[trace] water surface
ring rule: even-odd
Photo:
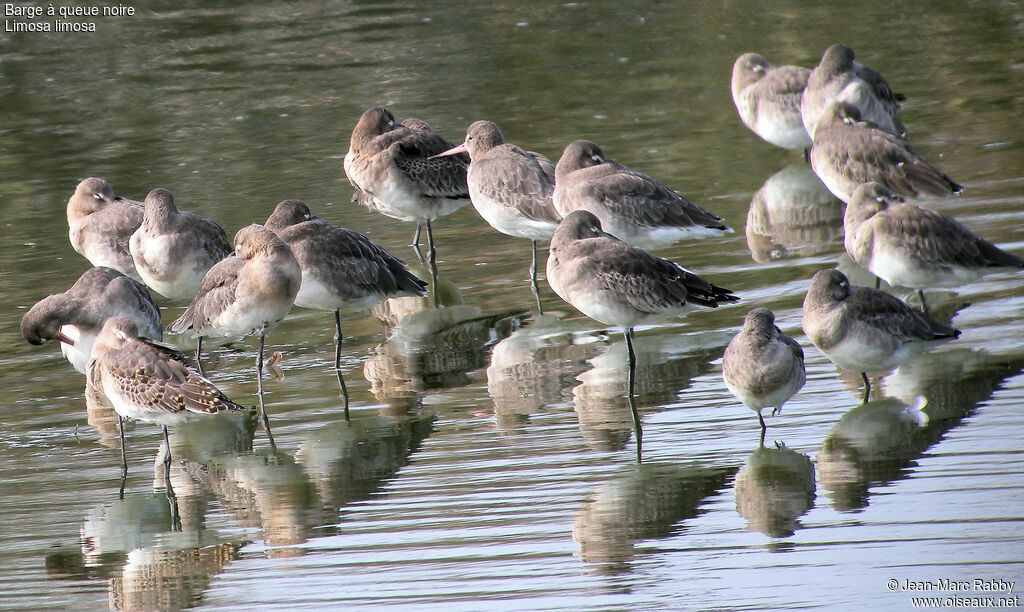
[[[745,3],[595,2],[574,3],[368,3],[354,2],[150,3],[131,17],[97,19],[97,34],[0,33],[0,296],[0,380],[7,400],[0,416],[0,606],[17,609],[306,608],[373,605],[472,609],[780,609],[809,607],[907,609],[911,593],[887,588],[888,580],[987,579],[1023,580],[1024,289],[1019,275],[1002,271],[956,291],[931,292],[929,301],[965,333],[877,382],[877,400],[862,406],[858,375],[838,372],[799,332],[800,305],[813,271],[838,264],[860,283],[872,282],[842,257],[841,206],[819,190],[799,155],[773,148],[742,127],[728,93],[733,59],[757,50],[774,62],[813,66],[827,45],[843,41],[908,97],[903,115],[912,144],[966,188],[962,197],[928,203],[1012,252],[1024,253],[1024,22],[1019,6],[1002,2],[822,6],[810,2]],[[128,433],[129,478],[121,495],[116,425],[53,346],[31,348],[20,339],[19,318],[37,299],[69,287],[88,265],[69,245],[63,207],[81,177],[103,176],[125,196],[140,198],[154,186],[170,188],[181,206],[217,220],[229,232],[264,219],[282,198],[303,198],[318,216],[365,233],[415,265],[410,226],[356,207],[340,166],[351,128],[364,108],[379,104],[426,120],[455,142],[477,118],[496,121],[510,141],[557,158],[564,144],[581,137],[597,141],[609,157],[648,173],[725,218],[734,234],[657,251],[741,295],[742,303],[638,330],[638,401],[644,424],[643,465],[636,465],[621,335],[579,315],[541,283],[545,316],[538,317],[528,282],[529,244],[494,233],[469,206],[437,222],[440,309],[412,299],[377,313],[345,315],[344,372],[352,398],[352,422],[345,423],[334,372],[331,315],[298,308],[267,340],[284,355],[280,378],[265,381],[277,449],[245,420],[224,418],[171,433],[179,516],[173,517],[155,464],[159,429],[139,422]],[[756,417],[730,397],[721,379],[721,354],[748,309],[769,306],[807,352],[808,384],[769,425],[767,446],[759,449]],[[210,354],[210,375],[233,399],[254,404],[252,340]],[[184,303],[162,302],[165,323],[179,315]]]

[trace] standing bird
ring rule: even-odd
[[[166,452],[164,459],[165,482],[170,492],[170,447],[168,437],[168,426],[176,425],[225,410],[246,410],[242,406],[231,401],[209,381],[187,364],[185,356],[172,347],[141,337],[135,323],[124,317],[112,317],[105,322],[96,340],[92,357],[88,364],[87,381],[91,387],[98,390],[107,398],[118,415],[122,456],[122,479],[127,475],[123,419],[127,417],[162,425]]]
[[[129,244],[136,268],[143,280],[150,288],[171,299],[191,298],[195,296],[205,274],[212,266],[230,254],[232,249],[223,229],[215,222],[176,207],[171,192],[158,188],[148,192],[144,202],[144,216],[142,224],[131,237]]]
[[[742,122],[757,135],[771,144],[785,149],[808,150],[813,142],[803,124],[801,113],[801,99],[811,71],[805,68],[794,66],[772,67],[764,56],[754,53],[747,53],[740,56],[734,63],[731,82],[732,97]]]
[[[547,280],[556,294],[584,314],[604,324],[621,327],[626,340],[629,359],[628,394],[637,433],[638,459],[640,448],[640,429],[639,416],[633,404],[636,358],[632,343],[633,327],[642,323],[652,323],[683,314],[691,304],[714,308],[723,303],[735,302],[740,299],[729,290],[712,284],[674,262],[658,257],[643,249],[632,246],[603,231],[601,221],[590,211],[576,210],[565,217],[552,237],[547,264]]]
[[[763,446],[766,426],[760,411],[766,407],[773,407],[772,416],[780,412],[784,403],[803,387],[806,379],[803,350],[797,342],[785,334],[776,326],[774,313],[766,308],[755,308],[746,315],[742,329],[730,342],[725,351],[723,359],[723,377],[730,392],[758,415],[761,428],[761,442]]]
[[[867,373],[892,370],[914,355],[929,349],[938,342],[958,337],[961,333],[952,327],[940,324],[924,314],[911,308],[898,298],[882,291],[868,287],[851,286],[846,276],[838,270],[820,270],[814,275],[803,303],[802,329],[814,345],[832,362],[843,369],[860,372],[865,385],[864,404],[869,400],[870,384]]]
[[[482,218],[495,229],[506,235],[530,239],[532,244],[531,282],[541,311],[536,275],[537,267],[537,241],[550,239],[562,218],[554,206],[555,166],[549,159],[542,155],[505,142],[497,125],[488,121],[476,121],[468,127],[465,142],[442,153],[438,157],[467,152],[471,160],[468,172],[469,195],[473,205]]]
[[[853,191],[862,183],[877,182],[899,195],[906,197],[917,197],[921,195],[948,196],[962,192],[962,187],[922,158],[906,141],[862,120],[857,108],[845,102],[836,102],[827,109],[818,124],[809,158],[812,169],[831,192],[844,202],[849,202]]]
[[[70,241],[75,251],[87,258],[93,266],[104,266],[112,268],[137,280],[142,280],[136,269],[129,248],[129,239],[141,224],[144,217],[142,203],[116,196],[108,182],[101,178],[87,178],[79,183],[74,193],[67,203],[67,214]]]
[[[564,217],[576,210],[587,210],[599,218],[602,224],[610,233],[631,244],[652,247],[670,244],[685,238],[717,236],[731,231],[719,217],[708,212],[652,178],[606,158],[598,145],[590,141],[577,140],[567,146],[556,165],[556,182],[553,197],[555,208]]]
[[[301,269],[290,248],[272,231],[261,225],[253,224],[239,230],[234,237],[235,252],[211,267],[205,276],[196,296],[182,315],[168,326],[168,332],[180,334],[189,331],[197,338],[196,360],[199,364],[203,336],[235,339],[250,335],[259,335],[259,342],[256,369],[261,412],[265,427],[268,423],[263,405],[262,373],[265,336],[281,322],[290,310],[300,287]]]
[[[341,372],[341,356],[342,338],[340,312],[369,309],[391,297],[410,296],[425,296],[427,284],[408,271],[402,261],[389,254],[385,249],[363,235],[312,216],[306,204],[298,200],[286,200],[279,203],[267,221],[265,227],[276,233],[281,240],[288,244],[301,269],[301,285],[294,299],[296,306],[334,312],[336,335],[335,367],[348,415],[348,394]]]
[[[889,133],[901,137],[906,131],[898,117],[902,94],[894,94],[886,81],[877,71],[854,61],[855,54],[851,48],[837,44],[829,47],[824,53],[818,65],[811,71],[801,101],[802,120],[808,134],[813,138],[819,121],[830,104],[839,101],[846,102],[857,108],[863,118]]]
[[[350,147],[344,158],[344,171],[356,191],[354,197],[371,209],[392,218],[418,223],[412,246],[418,246],[421,222],[426,224],[431,262],[436,258],[430,222],[435,218],[448,214],[467,204],[469,198],[467,180],[468,155],[430,159],[454,146],[431,130],[428,124],[419,120],[409,120],[397,125],[391,112],[382,107],[372,107],[363,113],[351,134]]]
[[[976,280],[992,267],[1024,267],[1024,259],[1006,252],[974,234],[954,219],[942,213],[914,205],[877,183],[864,183],[855,190],[846,210],[844,219],[845,249],[852,259],[889,284],[917,290],[926,314],[928,310],[922,289],[936,287],[956,287]]]
[[[144,285],[116,270],[106,267],[93,267],[84,272],[71,288],[64,292],[51,295],[37,302],[23,317],[21,323],[22,335],[29,344],[38,345],[51,340],[59,340],[63,355],[77,371],[85,374],[96,338],[106,321],[113,317],[123,317],[132,321],[142,337],[157,341],[162,340],[162,327],[159,309]]]

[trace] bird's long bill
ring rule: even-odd
[[[69,346],[75,346],[75,341],[63,333],[59,332],[56,338],[61,342],[66,344]]]
[[[427,159],[432,159],[445,156],[448,156],[460,153],[464,153],[468,152],[467,146],[463,143],[441,153],[432,156]]]

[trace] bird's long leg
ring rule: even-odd
[[[203,369],[201,360],[201,356],[202,336],[198,336],[195,357],[197,368],[201,376],[205,376]]]
[[[121,475],[122,481],[122,491],[124,486],[124,481],[126,480],[128,468],[127,466],[125,437],[123,424],[124,418],[119,414],[117,415],[119,428],[121,449],[122,467]]]
[[[342,372],[341,368],[342,334],[340,316],[340,311],[335,309],[334,313],[336,326],[336,334],[335,339],[336,343],[335,366],[337,376],[344,404],[344,413],[346,422],[350,420],[349,411],[349,396]]]
[[[429,219],[426,220],[426,224],[428,243],[428,255],[430,263],[432,266],[436,265],[436,252],[431,223]]]
[[[763,446],[764,441],[766,432],[766,424],[759,410],[757,413],[759,420],[761,429],[760,438],[760,446],[764,447]]]
[[[537,244],[536,240],[531,240],[532,250],[532,261],[530,269],[530,277],[532,290],[536,301],[539,315],[543,315],[543,309],[540,297],[539,288],[537,278]]]
[[[265,334],[261,333],[259,341],[256,367],[257,373],[258,393],[259,409],[260,415],[272,449],[276,452],[276,445],[273,437],[264,403],[264,393],[262,381],[263,359],[263,355],[265,340]]]
[[[633,330],[630,328],[623,329],[626,340],[628,353],[628,401],[631,411],[633,419],[636,442],[636,448],[637,462],[642,463],[642,426],[639,413],[636,407],[634,394],[635,388],[635,377],[636,359],[632,341]]]
[[[875,287],[873,287],[877,290],[880,289],[881,281],[880,277],[876,276],[875,279]]]
[[[861,372],[865,388],[863,399],[863,403],[867,403],[869,400],[871,387],[870,383],[869,378],[865,372]]]
[[[926,316],[930,316],[924,294],[923,290],[919,289],[918,292],[922,307],[922,311]]]

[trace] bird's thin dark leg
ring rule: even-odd
[[[122,487],[124,486],[124,482],[127,476],[128,471],[126,453],[126,445],[123,422],[124,418],[119,414],[117,415],[119,428],[121,449],[122,467],[121,475],[122,481]]]
[[[532,250],[532,261],[530,271],[530,277],[532,290],[536,301],[539,315],[543,315],[543,311],[537,278],[537,243],[535,240],[531,240]]]
[[[201,356],[202,336],[197,336],[197,344],[195,356],[196,365],[200,375],[205,376],[203,369],[201,360]]]
[[[341,355],[343,338],[341,329],[340,310],[335,310],[336,335],[335,338],[336,343],[335,366],[337,376],[344,404],[344,413],[346,421],[350,421],[349,412],[349,396],[342,372],[341,367]]]
[[[634,394],[635,388],[635,377],[636,359],[632,341],[633,330],[627,327],[624,331],[627,344],[628,356],[628,401],[631,411],[633,419],[636,442],[636,454],[638,463],[642,463],[642,426],[640,416],[636,407]]]
[[[865,387],[863,399],[863,403],[867,403],[869,400],[871,387],[870,385],[869,378],[865,372],[862,372],[862,377]]]
[[[259,340],[257,361],[256,365],[258,389],[259,411],[272,449],[276,452],[276,445],[273,437],[264,403],[264,393],[262,381],[263,359],[263,355],[265,340],[265,334],[261,334]]]
[[[418,250],[422,226],[420,223],[417,223],[415,233],[411,244],[410,245]]]
[[[876,276],[875,279],[875,290],[880,289],[881,281],[880,277]]]
[[[430,220],[426,220],[426,224],[428,243],[428,257],[432,266],[436,265],[436,252],[434,240],[432,232],[432,226]]]
[[[918,292],[922,307],[922,311],[926,316],[930,316],[928,310],[928,308],[923,291],[923,290],[919,289]]]

